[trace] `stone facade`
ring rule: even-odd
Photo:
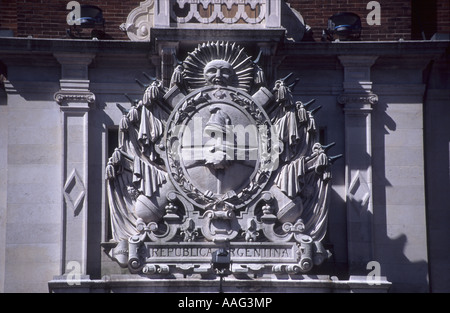
[[[145,82],[148,77],[157,77],[165,88],[169,88],[178,60],[183,60],[202,43],[216,40],[236,42],[254,59],[260,54],[259,64],[266,74],[268,89],[272,90],[277,79],[289,76],[300,80],[291,90],[293,99],[307,104],[312,98],[321,109],[314,115],[321,144],[335,143],[332,153],[345,155],[332,165],[327,232],[322,242],[332,256],[306,274],[283,271],[278,284],[260,273],[244,280],[237,271],[227,278],[224,285],[225,291],[250,290],[287,292],[310,291],[337,292],[345,291],[448,292],[450,252],[446,243],[450,218],[445,196],[449,192],[448,165],[449,68],[449,41],[333,42],[284,42],[284,27],[302,27],[300,18],[297,24],[279,22],[255,27],[256,20],[247,28],[205,29],[196,25],[197,32],[164,24],[169,16],[160,16],[148,33],[141,27],[141,38],[133,38],[133,23],[139,20],[139,14],[130,14],[125,25],[131,40],[108,41],[14,38],[0,38],[0,57],[3,83],[0,87],[0,256],[0,292],[92,291],[183,291],[185,286],[200,291],[210,290],[217,280],[204,281],[200,273],[168,283],[164,276],[165,266],[160,266],[156,277],[131,273],[111,259],[109,243],[113,236],[105,170],[121,137],[119,129],[125,111],[144,98],[145,88],[135,81]],[[127,12],[139,12],[136,3]],[[236,258],[242,258],[241,253],[235,250]],[[147,11],[143,1],[140,12]]]

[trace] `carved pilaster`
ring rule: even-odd
[[[150,61],[153,66],[154,66],[155,70],[155,76],[158,77],[162,77],[161,71],[162,69],[161,63],[162,65],[161,56],[157,55],[153,55],[151,56],[150,57]]]
[[[371,117],[372,108],[378,101],[378,96],[372,93],[372,83],[370,79],[370,70],[377,58],[372,56],[343,56],[339,58],[344,68],[344,91],[338,98],[338,102],[343,105],[345,114],[345,154],[346,170],[345,177],[346,191],[348,246],[348,255],[351,273],[355,274],[361,268],[365,269],[365,265],[373,259],[373,212],[372,189],[372,145],[371,138],[372,134]]]
[[[68,102],[73,102],[93,104],[95,101],[95,95],[89,90],[88,67],[94,58],[95,54],[83,54],[62,53],[58,54],[54,54],[61,65],[61,69],[60,90],[54,94],[55,101],[60,105],[64,105]]]
[[[260,43],[259,47],[261,55],[260,59],[258,63],[264,70],[266,77],[267,82],[272,82],[277,76],[277,69],[280,64],[284,58],[282,57],[275,56],[277,48],[277,43]]]
[[[175,65],[175,56],[177,52],[178,44],[177,42],[166,42],[160,45],[159,49],[161,61],[161,76],[164,87],[169,87],[171,78]]]
[[[54,96],[55,101],[59,104],[62,115],[62,145],[63,149],[62,158],[62,178],[63,192],[62,213],[63,218],[62,225],[63,240],[62,245],[62,275],[72,269],[65,267],[71,262],[77,262],[82,274],[86,274],[87,258],[88,189],[88,113],[95,100],[95,95],[89,90],[88,67],[95,55],[59,54],[55,56],[61,64],[62,74],[60,82],[60,89]]]

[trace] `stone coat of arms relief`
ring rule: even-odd
[[[122,109],[123,115],[120,125],[119,146],[109,160],[106,170],[107,189],[113,240],[103,245],[109,256],[131,272],[152,276],[181,275],[185,277],[192,274],[215,275],[211,260],[215,250],[224,249],[230,255],[230,273],[260,275],[277,273],[298,274],[305,273],[324,262],[331,255],[322,244],[327,228],[328,204],[332,162],[339,157],[328,157],[327,152],[334,144],[325,146],[318,142],[318,132],[314,118],[315,109],[309,108],[315,100],[305,103],[294,100],[291,90],[297,82],[290,75],[275,82],[274,86],[267,86],[262,68],[237,44],[226,42],[210,42],[199,45],[175,68],[169,88],[165,88],[157,78],[147,76],[149,81],[141,100],[132,102],[131,109]]]

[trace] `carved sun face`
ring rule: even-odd
[[[231,64],[223,60],[213,60],[206,65],[204,69],[204,77],[206,81],[209,85],[229,86],[235,74],[233,68]]]
[[[183,64],[183,78],[188,83],[187,87],[190,91],[207,86],[223,86],[234,87],[248,92],[250,90],[254,80],[255,65],[249,56],[244,52],[244,48],[239,47],[235,43],[221,42],[212,43],[212,42],[200,44],[184,61]]]

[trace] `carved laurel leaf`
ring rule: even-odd
[[[181,112],[177,111],[174,117],[174,122],[175,124],[178,123],[178,122],[180,118],[180,113]]]
[[[175,181],[178,182],[179,182],[180,178],[176,173],[172,172],[172,176]]]

